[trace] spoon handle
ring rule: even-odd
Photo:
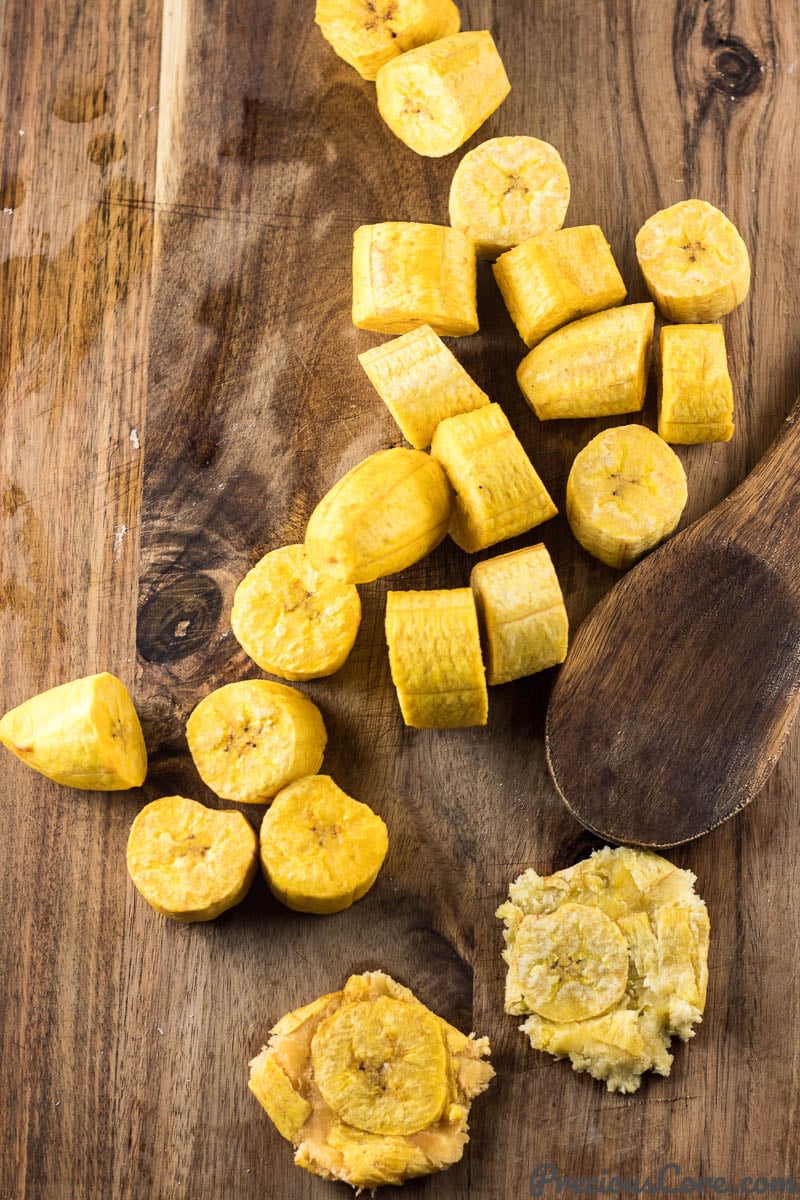
[[[732,538],[769,563],[800,591],[800,398],[791,410],[777,436],[761,460],[734,492],[714,510],[713,522],[723,527]]]

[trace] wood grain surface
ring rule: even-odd
[[[667,1079],[649,1078],[634,1097],[619,1096],[530,1048],[502,1007],[501,936],[494,910],[521,869],[558,870],[595,845],[558,800],[546,772],[542,724],[552,673],[492,690],[488,728],[443,733],[404,730],[390,683],[382,627],[386,581],[362,588],[364,619],[353,654],[337,677],[303,686],[322,708],[331,738],[324,769],[388,821],[391,850],[375,888],[348,913],[305,918],[280,908],[259,878],[242,906],[206,926],[180,927],[157,917],[132,888],[123,865],[128,826],[144,801],[176,790],[214,803],[192,769],[182,732],[185,715],[214,685],[257,674],[229,634],[229,609],[236,582],[265,549],[301,539],[312,506],[341,473],[369,453],[399,440],[355,355],[380,339],[351,327],[349,248],[357,224],[390,219],[446,222],[448,184],[457,159],[422,160],[393,138],[377,116],[373,89],[332,53],[313,24],[312,0],[0,0],[1,203],[0,702],[4,708],[67,678],[109,668],[133,687],[153,759],[142,793],[67,793],[6,756],[0,819],[0,1010],[2,1014],[0,1200],[296,1200],[348,1194],[302,1172],[246,1088],[247,1063],[283,1012],[343,983],[348,973],[380,965],[458,1026],[490,1035],[497,1080],[473,1108],[472,1141],[463,1162],[443,1175],[405,1186],[407,1197],[490,1200],[530,1195],[529,1175],[542,1162],[570,1175],[645,1175],[675,1162],[686,1176],[800,1176],[798,917],[800,730],[791,734],[764,791],[743,814],[669,857],[694,871],[713,920],[709,997],[704,1022]],[[468,145],[495,134],[534,133],[559,147],[572,177],[569,224],[599,222],[608,236],[634,301],[645,299],[632,239],[655,209],[696,194],[724,208],[753,251],[751,296],[725,323],[736,396],[736,433],[731,444],[678,449],[690,479],[686,525],[731,491],[763,453],[795,398],[800,355],[793,318],[800,305],[796,115],[800,101],[800,18],[795,4],[771,0],[572,0],[464,1],[463,27],[492,29],[513,85],[509,99]],[[572,457],[607,421],[537,423],[518,392],[513,374],[524,352],[484,264],[479,273],[480,334],[451,343],[460,360],[507,413],[560,507]],[[580,550],[561,516],[540,530],[558,568],[574,628],[611,586],[616,575]],[[402,576],[402,587],[465,585],[471,560],[449,542]],[[655,424],[654,392],[643,418]]]

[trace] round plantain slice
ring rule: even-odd
[[[488,139],[466,154],[454,173],[449,194],[449,209],[451,224],[474,240],[478,257],[491,259],[532,237],[562,229],[570,198],[570,183],[566,168],[557,150],[551,144],[529,136],[507,136]]]
[[[104,672],[63,684],[31,698],[5,714],[0,721],[0,741],[27,765],[57,783],[85,790],[122,790],[141,786],[147,773],[147,754],[139,718],[125,686],[114,675]]]
[[[257,868],[257,838],[247,819],[239,812],[213,810],[193,800],[180,796],[170,796],[148,803],[133,821],[127,844],[127,866],[134,885],[154,909],[162,915],[185,923],[212,920],[241,901],[249,889]]]
[[[672,533],[679,521],[687,500],[687,483],[683,467],[675,452],[656,434],[638,423],[607,429],[591,440],[575,458],[567,482],[567,517],[574,536],[589,553],[610,566],[624,569]]]
[[[515,964],[519,987],[527,1009],[553,1021],[584,1020],[604,1013],[619,1001],[625,992],[628,975],[628,953],[626,940],[617,925],[598,909],[579,904],[564,904],[554,913],[524,916],[516,934]]]
[[[311,563],[302,544],[293,544],[269,552],[249,571],[236,590],[231,616],[232,631],[245,652],[264,670],[292,681],[302,681],[330,675],[343,665],[355,641],[361,618],[361,605],[356,587],[320,574]]]
[[[649,291],[665,317],[674,322],[696,322],[715,321],[741,304],[749,290],[751,269],[748,251],[736,227],[720,210],[704,200],[688,199],[656,213],[647,220],[636,236],[636,252],[640,267]]]
[[[246,803],[265,804],[292,780],[316,772],[321,765],[327,737],[321,713],[307,696],[285,685],[263,680],[248,680],[225,685],[206,696],[191,713],[186,728],[188,746],[198,772],[207,786],[221,798]]]
[[[416,1133],[438,1120],[446,1103],[448,1091],[446,1050],[441,1024],[433,1014],[385,995],[366,1005],[355,1004],[338,1010],[322,1023],[311,1044],[315,1080],[327,1104],[348,1124],[371,1133],[405,1135]]]
[[[374,80],[379,69],[384,63],[415,47],[458,32],[460,28],[460,14],[453,0],[316,0],[315,20],[325,38],[339,57],[355,68],[365,80]]]
[[[270,1042],[251,1063],[250,1087],[280,1132],[295,1148],[295,1164],[319,1176],[345,1182],[358,1189],[400,1184],[408,1179],[440,1171],[460,1160],[468,1140],[468,1123],[471,1101],[486,1089],[494,1073],[488,1062],[489,1040],[462,1033],[419,1002],[412,992],[379,970],[349,977],[344,988],[284,1017],[272,1028]]]
[[[260,839],[262,868],[272,893],[287,906],[298,911],[322,914],[341,911],[363,896],[374,883],[387,852],[388,838],[385,823],[370,807],[348,796],[329,776],[315,775],[294,781],[276,796],[262,823]]]

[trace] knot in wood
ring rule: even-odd
[[[222,612],[222,596],[216,583],[210,576],[200,573],[181,576],[170,581],[153,593],[144,603],[139,611],[137,625],[137,650],[147,662],[161,663],[174,662],[201,650],[207,651]]]
[[[763,69],[759,59],[745,44],[737,39],[730,38],[719,41],[711,59],[712,74],[711,83],[712,88],[732,98],[741,98],[749,95],[759,87],[762,77]]]

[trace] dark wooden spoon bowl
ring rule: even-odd
[[[555,786],[568,808],[585,826],[611,841],[657,847],[673,846],[700,836],[732,816],[752,800],[773,768],[800,701],[800,400],[767,454],[734,493],[709,513],[647,557],[620,581],[579,627],[550,698],[546,729],[547,760]]]

